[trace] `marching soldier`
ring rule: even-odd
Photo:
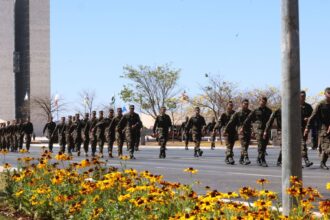
[[[324,93],[325,95],[325,99],[319,102],[315,108],[312,114],[308,120],[306,126],[306,128],[304,132],[304,137],[307,138],[309,131],[311,128],[315,120],[317,120],[320,124],[319,137],[319,141],[322,149],[321,162],[320,166],[322,169],[329,170],[329,167],[325,166],[330,153],[330,87],[329,87],[327,88],[326,88]]]
[[[122,110],[121,108],[117,108],[117,116],[114,118],[110,124],[109,129],[110,130],[112,131],[115,130],[115,136],[118,148],[118,157],[121,157],[123,154],[123,146],[125,138],[125,135],[123,131],[119,129],[118,125],[121,120],[123,116],[122,114]]]
[[[202,156],[203,152],[200,148],[200,144],[202,137],[203,133],[205,130],[206,123],[204,117],[200,115],[200,109],[199,107],[195,107],[195,115],[190,118],[186,126],[186,133],[189,133],[191,129],[192,133],[192,136],[194,143],[195,141],[194,157],[198,157]]]
[[[248,152],[251,136],[251,129],[252,127],[250,123],[250,125],[246,127],[246,129],[241,131],[241,129],[243,126],[243,124],[247,117],[251,112],[249,108],[249,101],[246,99],[244,99],[241,104],[241,110],[239,111],[234,113],[231,118],[224,130],[225,130],[225,133],[229,133],[231,129],[234,129],[241,132],[238,134],[241,146],[241,153],[239,163],[241,164],[248,165],[252,162],[249,159]]]
[[[48,139],[48,147],[50,152],[53,152],[53,147],[54,137],[53,139],[52,135],[55,129],[56,125],[55,121],[54,123],[53,121],[53,117],[49,117],[49,119],[45,126],[44,125],[43,131],[43,135],[45,135],[45,131],[46,133],[47,131],[46,136]]]
[[[90,141],[92,152],[92,157],[95,157],[97,142],[96,130],[95,127],[98,121],[96,117],[96,111],[93,111],[92,114],[92,116],[90,120],[90,128],[89,133]]]
[[[24,123],[23,129],[25,137],[26,143],[26,149],[28,153],[30,148],[31,143],[31,139],[33,134],[33,125],[30,121],[30,119],[28,116],[26,123]]]
[[[90,129],[89,113],[85,113],[85,116],[81,123],[82,130],[83,146],[86,158],[87,156],[88,158],[88,151],[90,139],[89,135]],[[80,151],[80,149],[77,150]]]
[[[74,145],[73,134],[74,128],[72,118],[72,116],[68,116],[68,121],[65,128],[65,133],[66,141],[68,148],[68,153],[71,157],[72,156],[72,152],[74,149]]]
[[[270,135],[270,131],[274,121],[276,120],[277,132],[277,136],[280,141],[280,146],[282,149],[281,135],[281,108],[279,108],[273,112],[270,117],[266,125],[266,127],[264,133],[264,139],[267,139],[267,136]],[[277,166],[281,166],[282,164],[282,150],[281,148],[280,151],[277,161]]]
[[[126,139],[129,149],[130,157],[131,159],[135,159],[134,154],[134,148],[136,145],[137,138],[138,134],[138,130],[140,129],[142,124],[140,118],[138,114],[134,112],[134,105],[130,105],[129,112],[130,113],[125,114],[122,118],[118,125],[118,128],[121,133],[125,128]]]
[[[139,147],[141,135],[141,131],[143,128],[143,126],[142,121],[139,126],[139,128],[137,128],[137,137],[136,135],[137,140],[135,142],[135,147],[134,145],[135,151],[139,151]]]
[[[312,106],[308,103],[305,102],[306,98],[306,93],[305,91],[301,91],[300,96],[301,114],[301,119],[302,125],[301,129],[302,135],[302,146],[301,144],[302,152],[302,158],[304,159],[306,167],[309,167],[313,165],[313,162],[310,162],[308,156],[307,140],[308,139],[304,137],[304,130],[307,124],[308,119],[311,115],[313,111],[313,110]],[[315,122],[314,124],[313,128],[315,126]]]
[[[269,135],[267,135],[265,139],[264,136],[264,132],[266,127],[266,123],[267,123],[272,113],[272,110],[266,106],[267,104],[267,98],[262,96],[259,100],[259,107],[251,112],[248,116],[243,124],[243,130],[248,128],[252,122],[257,124],[256,136],[258,144],[258,157],[257,161],[258,165],[265,167],[269,167],[265,159],[266,150],[268,143],[269,139]]]
[[[66,139],[65,135],[66,127],[65,117],[61,117],[61,122],[58,124],[56,126],[51,137],[53,139],[54,139],[56,135],[58,137],[58,141],[60,148],[60,152],[65,153],[66,143]]]
[[[153,127],[153,132],[155,136],[156,132],[158,133],[158,139],[160,147],[160,153],[159,158],[161,158],[165,159],[166,157],[166,144],[168,140],[169,129],[172,129],[172,122],[169,116],[169,115],[166,114],[166,109],[165,107],[161,107],[160,111],[160,115],[157,116]]]
[[[226,156],[225,160],[226,164],[230,164],[234,166],[235,162],[233,158],[234,156],[233,149],[234,145],[237,138],[237,132],[235,128],[233,127],[228,127],[226,131],[226,129],[224,129],[224,134],[226,145]],[[235,112],[233,109],[233,103],[234,102],[230,101],[227,103],[227,107],[226,112],[222,113],[217,124],[214,129],[215,133],[217,129],[221,134],[221,129],[222,127],[226,127],[230,119]]]
[[[97,141],[99,148],[99,153],[102,159],[103,157],[103,151],[105,140],[105,135],[106,121],[103,115],[103,111],[99,111],[99,117],[97,122],[94,128],[95,130],[96,128],[96,133]]]
[[[73,134],[73,139],[75,151],[77,151],[77,156],[80,156],[81,152],[82,136],[82,123],[80,119],[80,115],[78,112],[75,116],[75,119],[72,126]]]
[[[213,132],[214,129],[216,125],[216,121],[214,117],[213,117],[211,122],[207,124],[206,129],[209,135],[210,133],[211,135],[211,150],[214,150],[215,146],[216,132]]]
[[[189,131],[187,134],[186,127],[189,121],[189,117],[186,117],[184,122],[182,124],[180,130],[181,130],[183,139],[185,143],[185,150],[188,150],[189,138]]]
[[[24,136],[23,126],[24,126],[23,122],[20,118],[18,121],[18,131],[16,133],[18,141],[18,146],[20,150],[23,148]]]
[[[115,117],[114,114],[114,110],[112,109],[110,109],[108,118],[106,118],[106,129],[105,131],[106,135],[106,139],[108,143],[108,156],[111,158],[113,158],[113,145],[115,141],[115,127],[112,127],[110,126]]]

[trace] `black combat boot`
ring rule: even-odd
[[[234,157],[229,157],[228,160],[229,164],[234,165],[235,163],[234,159],[232,158]]]
[[[203,152],[200,148],[198,151],[199,156],[201,157],[203,154]]]
[[[250,161],[248,156],[246,156],[244,160],[244,165],[248,165],[251,164],[251,161]]]
[[[240,157],[239,163],[242,165],[244,164],[244,156],[242,154]]]
[[[328,155],[327,154],[323,152],[322,154],[322,158],[320,166],[321,169],[329,170],[329,167],[326,166],[327,158],[328,160]]]
[[[307,156],[305,157],[304,158],[304,159],[306,167],[309,167],[313,165],[313,162],[310,162]]]
[[[277,160],[277,165],[279,168],[282,164],[282,153],[281,150]]]

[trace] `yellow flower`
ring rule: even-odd
[[[121,195],[118,197],[118,201],[121,202],[125,201],[131,198],[131,195],[129,194],[124,194],[126,195]]]
[[[271,183],[266,179],[260,178],[262,179],[258,179],[257,182],[256,180],[257,184],[263,185],[269,183]]]
[[[129,160],[131,158],[127,156],[121,156],[120,159],[123,160]]]
[[[271,201],[267,201],[259,199],[260,200],[258,200],[254,202],[254,206],[258,208],[259,209],[263,209],[268,208],[272,206],[272,202]]]
[[[199,173],[198,172],[198,170],[191,167],[185,169],[182,171],[187,172],[193,174]]]
[[[55,159],[58,160],[62,161],[71,160],[72,158],[64,153],[61,152],[55,156]]]
[[[327,182],[326,189],[329,190],[330,190],[330,181],[328,184]]]
[[[244,199],[247,200],[252,197],[256,197],[257,196],[257,192],[256,190],[249,187],[242,187],[239,191],[240,196]]]
[[[93,199],[93,203],[95,203],[100,200],[100,196],[98,195],[96,195]]]
[[[80,165],[82,168],[87,167],[91,165],[90,161],[87,159],[83,160],[80,162]]]
[[[14,196],[19,197],[23,194],[24,190],[22,189],[21,189],[14,194],[16,195]]]
[[[20,148],[19,153],[26,153],[28,151],[25,149],[21,149]]]
[[[330,200],[323,200],[325,201],[320,201],[319,204],[319,209],[321,213],[325,215],[329,215],[330,211]]]
[[[90,216],[90,220],[97,219],[99,216],[104,210],[103,208],[97,208],[93,209],[93,212],[91,218]]]
[[[2,166],[6,169],[13,167],[9,164],[7,163],[6,163]]]
[[[0,150],[0,153],[4,155],[8,154],[8,150],[6,149],[2,149],[4,150]]]
[[[237,198],[238,196],[238,194],[234,192],[230,192],[223,194],[223,198],[229,198],[227,199],[233,198]]]

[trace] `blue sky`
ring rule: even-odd
[[[198,94],[200,85],[206,83],[204,73],[220,74],[227,80],[235,82],[243,89],[259,87],[266,87],[267,85],[280,86],[281,55],[280,50],[280,0],[166,0],[161,1],[147,0],[51,0],[51,56],[52,94],[58,93],[68,101],[78,101],[78,93],[83,89],[95,90],[98,102],[108,103],[112,96],[119,93],[123,84],[128,83],[120,77],[124,65],[161,65],[165,63],[171,63],[173,67],[182,69],[179,86],[190,94]],[[302,88],[309,88],[310,95],[318,93],[330,84],[329,76],[330,52],[330,0],[300,0],[301,70]]]

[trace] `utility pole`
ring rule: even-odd
[[[296,176],[302,180],[301,144],[302,135],[301,130],[301,114],[299,98],[300,92],[300,59],[299,36],[299,13],[298,0],[282,0],[281,5],[282,16],[281,20],[282,26],[282,41],[281,45],[282,61],[282,156],[282,199],[283,215],[289,215],[293,202],[292,204],[293,199],[286,193],[286,189],[290,187],[290,176]]]

